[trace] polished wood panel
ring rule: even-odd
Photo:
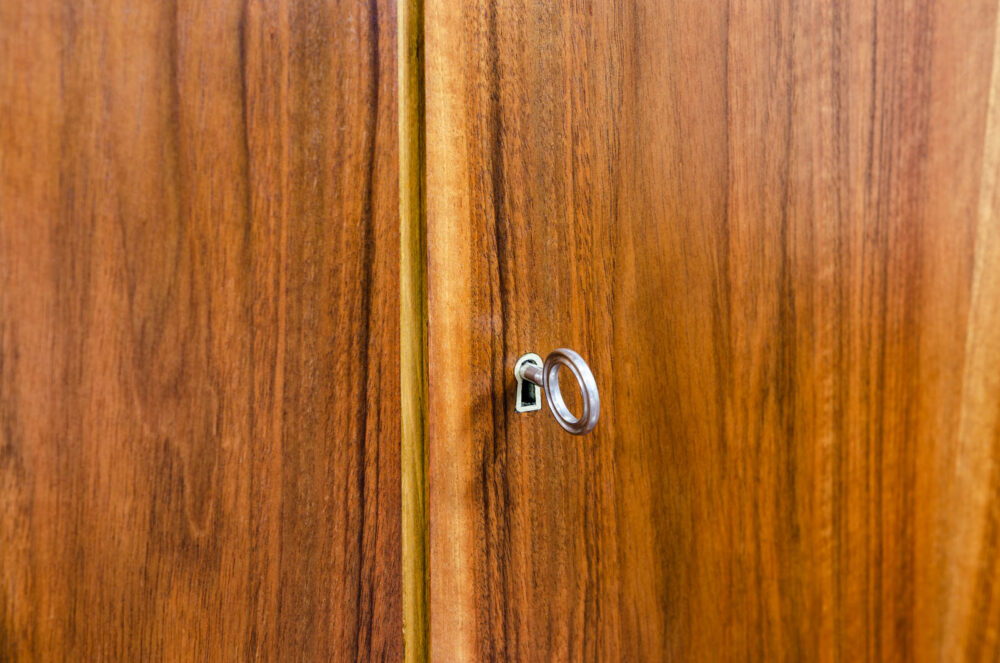
[[[998,188],[1000,105],[996,3],[858,2],[498,2],[461,3],[427,0],[425,15],[430,402],[430,570],[431,654],[433,660],[830,660],[995,660],[1000,653],[1000,228]],[[574,347],[590,362],[602,392],[602,418],[592,437],[572,438],[546,412],[514,414],[512,364],[521,353]]]
[[[63,2],[42,0],[0,3],[0,660],[397,660],[401,658],[399,427],[398,394],[398,184],[395,5],[391,2],[347,3],[300,1]]]

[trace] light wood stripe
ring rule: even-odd
[[[405,0],[399,3],[399,60],[400,230],[400,346],[401,432],[403,606],[404,659],[411,663],[426,661],[428,657],[426,584],[427,580],[427,515],[426,466],[427,392],[426,325],[427,317],[426,254],[423,193],[423,84],[421,51],[422,31],[422,0]]]

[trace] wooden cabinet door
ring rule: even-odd
[[[432,660],[719,661],[995,660],[1000,653],[1000,76],[996,2],[815,1],[703,2],[457,2],[426,0],[425,37],[429,343],[430,640]],[[562,347],[580,351],[596,375],[603,411],[593,435],[572,438],[558,427],[549,412],[514,413],[512,365],[521,354]]]
[[[0,2],[0,661],[241,661],[399,660],[401,653],[398,399],[398,335],[398,189],[395,3],[257,0],[63,2],[54,0]]]

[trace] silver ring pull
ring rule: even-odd
[[[517,382],[517,398],[516,411],[523,412],[540,409],[541,405],[536,386],[540,386],[544,390],[549,407],[557,421],[564,430],[575,435],[583,435],[592,431],[597,423],[600,411],[600,402],[596,382],[590,368],[580,355],[572,350],[561,348],[550,353],[543,362],[537,354],[530,353],[522,356],[515,364],[514,371]],[[559,373],[561,367],[566,367],[576,379],[581,392],[582,410],[580,417],[575,417],[567,407],[560,388]]]

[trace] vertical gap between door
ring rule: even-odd
[[[400,333],[402,552],[404,657],[406,663],[424,663],[429,655],[427,589],[428,585],[427,490],[427,304],[424,169],[423,0],[399,0],[398,43],[400,198]]]

